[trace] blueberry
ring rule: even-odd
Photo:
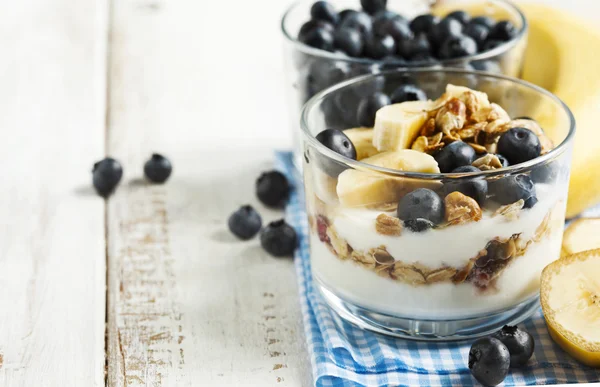
[[[297,246],[297,236],[295,230],[283,220],[279,220],[270,223],[263,229],[260,235],[260,242],[263,249],[273,256],[278,257],[291,256],[296,248]]]
[[[477,53],[477,44],[473,38],[466,36],[459,36],[457,37],[451,37],[445,40],[440,48],[439,53],[439,57],[443,59],[450,59],[464,57],[473,55]]]
[[[343,28],[335,31],[334,35],[334,47],[340,50],[346,54],[352,57],[358,57],[362,55],[363,49],[363,39],[361,34],[357,30],[349,28]]]
[[[402,57],[395,55],[389,55],[381,59],[380,64],[381,69],[384,70],[389,69],[393,69],[404,66],[406,65],[406,61]]]
[[[310,20],[302,25],[298,34],[298,39],[301,41],[308,33],[317,28],[321,28],[333,33],[334,29],[333,25],[327,22],[319,20]]]
[[[340,10],[339,15],[338,13],[339,17],[340,22],[341,22],[348,16],[353,13],[356,13],[357,11],[350,9],[345,9],[341,11]]]
[[[320,20],[334,24],[337,24],[339,20],[339,16],[335,9],[329,2],[325,1],[316,1],[311,7],[310,12],[312,20]]]
[[[229,216],[228,223],[229,230],[240,239],[244,240],[248,240],[254,237],[260,230],[262,226],[262,220],[260,215],[254,208],[249,205],[244,205]]]
[[[403,84],[394,90],[391,96],[391,101],[393,104],[400,103],[408,101],[423,101],[428,99],[424,91],[413,84]]]
[[[503,168],[505,168],[509,166],[510,164],[506,158],[502,155],[497,153],[495,155],[499,160],[501,163]]]
[[[521,367],[525,365],[534,353],[534,347],[535,345],[533,337],[527,332],[518,328],[517,326],[509,326],[505,325],[502,329],[494,334],[493,337],[501,341],[507,348],[510,354],[510,367]]]
[[[460,22],[453,18],[446,18],[433,26],[428,36],[429,39],[433,46],[439,47],[447,40],[452,37],[457,37],[462,35],[463,26]]]
[[[413,38],[413,33],[410,28],[407,22],[400,18],[398,18],[385,20],[380,23],[373,23],[373,31],[376,35],[380,36],[384,36],[389,35],[397,41]]]
[[[93,184],[98,194],[103,197],[106,197],[110,195],[121,180],[123,174],[123,170],[121,164],[113,158],[107,157],[100,161],[95,163],[92,170],[93,180]]]
[[[259,200],[266,206],[275,208],[282,207],[286,202],[289,196],[290,188],[287,178],[280,171],[269,171],[261,174],[256,182],[256,193]]]
[[[346,16],[339,25],[339,28],[352,28],[356,29],[365,37],[371,35],[373,27],[372,23],[372,19],[366,13],[362,12],[354,11]]]
[[[399,218],[404,221],[423,219],[430,221],[434,224],[438,224],[442,222],[444,218],[444,204],[441,198],[432,190],[424,188],[420,188],[413,191],[402,198],[399,203],[397,213]]]
[[[334,85],[350,77],[350,68],[347,62],[343,61],[335,61],[328,59],[323,60],[317,59],[310,64],[308,72],[308,81],[313,87],[315,91],[320,91],[326,88]]]
[[[305,34],[299,37],[299,41],[309,46],[327,51],[333,51],[333,33],[327,29],[321,27],[317,27],[309,31]]]
[[[531,198],[536,196],[535,186],[529,176],[523,174],[508,176],[496,181],[490,185],[490,192],[494,197],[495,201],[502,205],[512,204],[522,199],[522,200],[526,201]],[[534,200],[529,200],[530,205],[529,208],[535,204]]]
[[[472,38],[476,42],[478,47],[483,47],[489,33],[489,29],[481,24],[468,24],[464,30],[464,34]]]
[[[373,35],[366,40],[364,50],[367,57],[374,59],[380,59],[386,56],[394,54],[396,50],[396,46],[395,41],[392,36],[388,35],[383,36]]]
[[[476,200],[481,206],[485,202],[488,191],[488,184],[486,180],[482,178],[475,178],[466,180],[463,179],[459,180],[451,180],[445,183],[444,184],[444,192],[446,195],[451,193],[457,191]],[[452,171],[452,173],[472,173],[481,172],[478,168],[471,166],[462,166]]]
[[[362,99],[358,106],[357,111],[357,120],[359,125],[365,127],[373,127],[375,122],[375,116],[377,111],[383,107],[391,104],[390,98],[385,94],[380,92],[376,92],[369,96]]]
[[[509,21],[500,21],[491,29],[489,35],[489,39],[504,41],[512,40],[517,34],[517,30],[513,23]]]
[[[465,11],[459,10],[450,13],[445,17],[448,18],[453,18],[461,22],[461,24],[465,25],[469,22],[471,18],[469,14]]]
[[[550,162],[550,163],[536,167],[531,171],[530,176],[534,183],[547,183],[555,181],[558,177],[559,173],[559,165],[555,162]]]
[[[425,53],[417,53],[410,58],[410,62],[424,66],[431,66],[435,65],[439,63],[436,58],[434,58],[431,54]]]
[[[342,131],[335,129],[326,129],[318,134],[316,138],[319,142],[329,149],[345,157],[346,157],[356,161],[357,153],[353,143]],[[318,163],[325,173],[333,177],[337,177],[346,167],[328,158],[322,156],[318,158]]]
[[[531,196],[524,201],[524,205],[523,208],[531,208],[535,206],[538,202],[538,200],[536,196]]]
[[[488,16],[478,16],[473,18],[472,18],[469,23],[470,24],[475,24],[482,25],[490,29],[495,26],[495,20],[492,18]]]
[[[361,0],[360,2],[362,7],[364,11],[371,15],[373,15],[380,11],[385,10],[387,5],[387,0]]]
[[[489,35],[488,34],[488,39],[483,45],[481,49],[482,52],[489,51],[490,51],[504,44],[504,42],[500,40],[493,39],[489,39]]]
[[[170,161],[162,155],[158,154],[153,154],[151,158],[145,163],[144,168],[144,173],[147,179],[155,183],[164,183],[170,176],[172,172],[172,165]]]
[[[420,34],[413,39],[404,39],[397,42],[397,53],[406,59],[410,59],[419,54],[423,54],[427,55],[431,53],[431,46],[427,38],[424,34]]]
[[[471,64],[475,70],[488,72],[500,74],[502,71],[500,66],[499,63],[493,60],[479,60],[481,61],[477,61],[471,62]]]
[[[401,15],[395,12],[388,10],[382,10],[373,15],[373,25],[375,26],[378,24],[383,22],[383,21],[395,19],[400,19],[406,22],[407,22],[405,18]]]
[[[431,221],[425,219],[419,218],[417,219],[410,219],[403,222],[404,227],[414,232],[422,232],[432,228],[435,226]]]
[[[499,339],[487,337],[479,339],[472,344],[469,354],[468,366],[476,380],[485,386],[495,386],[501,383],[506,377],[508,373],[510,365],[510,355],[506,346]]]
[[[442,173],[448,173],[459,167],[464,166],[471,165],[476,156],[475,150],[467,144],[461,141],[456,141],[442,148],[439,152],[437,152],[434,156]]]
[[[432,28],[440,22],[440,18],[431,14],[426,14],[415,17],[410,23],[410,27],[414,34],[418,34],[422,33],[427,34],[432,30]]]
[[[519,164],[533,159],[541,155],[541,145],[539,139],[531,130],[525,128],[517,127],[509,130],[502,134],[498,142],[497,148],[498,152],[505,156],[512,165]]]

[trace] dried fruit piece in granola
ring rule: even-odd
[[[376,222],[375,227],[378,234],[389,236],[400,236],[402,232],[402,225],[400,219],[390,216],[386,214],[381,214],[376,218]]]
[[[446,221],[451,225],[465,224],[474,221],[476,222],[482,219],[482,211],[478,204],[474,199],[463,194],[457,191],[455,191],[447,195],[444,200],[445,206]]]

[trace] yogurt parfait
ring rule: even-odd
[[[396,336],[435,340],[459,339],[486,334],[507,323],[514,324],[525,318],[538,307],[540,273],[545,266],[559,257],[564,221],[571,145],[575,124],[570,112],[558,99],[541,89],[521,81],[489,74],[447,70],[417,70],[385,73],[356,79],[323,92],[308,103],[303,113],[305,190],[310,230],[311,261],[313,276],[327,303],[343,317],[365,328]],[[357,126],[341,130],[327,127],[327,103],[343,100],[343,95],[372,82],[384,83],[382,90],[345,109],[355,109],[358,118]]]

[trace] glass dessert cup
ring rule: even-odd
[[[459,340],[486,335],[505,325],[520,323],[539,307],[539,282],[542,269],[560,256],[575,121],[569,109],[551,93],[529,83],[500,75],[460,70],[422,70],[395,71],[360,77],[340,84],[321,92],[307,103],[302,112],[303,164],[306,202],[310,228],[311,265],[314,280],[326,303],[343,318],[365,329],[393,336],[422,340]],[[503,107],[510,117],[529,117],[537,121],[553,145],[538,157],[519,164],[494,169],[485,167],[485,149],[477,157],[481,171],[470,173],[433,173],[401,171],[346,158],[324,146],[314,136],[331,127],[328,123],[329,105],[348,98],[363,89],[379,85],[388,93],[408,81],[423,89],[431,100],[440,97],[449,83],[487,93],[489,100]],[[397,216],[398,200],[419,188],[426,188],[439,194],[445,205],[445,220],[432,229],[403,221]],[[513,181],[532,181],[536,198],[512,202],[506,195]],[[485,184],[489,189],[481,200],[466,199],[453,190],[470,185]],[[422,161],[414,159],[413,167]]]
[[[281,26],[285,40],[284,53],[288,110],[294,134],[296,167],[301,167],[301,140],[297,126],[299,121],[300,110],[306,101],[319,92],[340,82],[357,76],[376,73],[386,69],[409,68],[456,68],[485,71],[516,77],[521,77],[527,40],[528,25],[524,15],[516,6],[506,0],[449,0],[433,6],[429,0],[388,0],[386,8],[409,18],[430,12],[442,16],[456,10],[465,10],[473,16],[489,16],[498,21],[510,20],[519,31],[514,38],[491,50],[460,58],[440,60],[434,63],[420,62],[400,62],[362,58],[357,58],[313,48],[298,41],[297,36],[302,24],[310,19],[310,10],[313,0],[302,0],[295,3],[287,10],[282,19]],[[359,0],[328,0],[339,11],[346,9],[360,9]],[[341,121],[337,126],[350,127],[351,123]],[[373,90],[365,90],[363,97],[373,92]]]

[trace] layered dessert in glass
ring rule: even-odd
[[[365,328],[397,336],[436,340],[459,339],[486,334],[504,324],[520,322],[538,307],[540,273],[545,266],[559,257],[563,229],[574,121],[567,107],[548,92],[521,81],[489,74],[455,70],[415,70],[391,72],[358,78],[327,90],[308,102],[302,116],[305,191],[310,229],[311,263],[314,278],[327,303],[343,317]],[[341,130],[329,127],[332,102],[358,114],[356,125]],[[357,90],[376,87],[379,91],[353,105],[340,101],[351,101]]]

